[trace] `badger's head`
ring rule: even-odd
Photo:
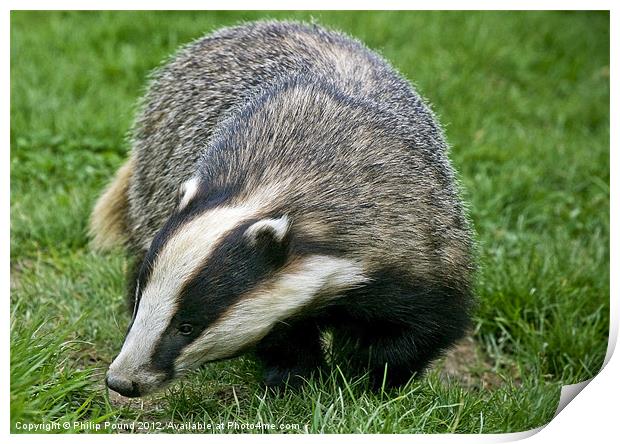
[[[178,208],[154,239],[140,269],[137,280],[133,316],[121,351],[109,368],[106,383],[112,390],[129,397],[141,396],[163,387],[170,381],[205,362],[236,356],[262,339],[276,323],[293,316],[323,298],[365,281],[361,267],[353,261],[299,249],[294,246],[299,242],[294,220],[282,211],[272,214],[262,212],[260,206],[249,203],[228,206],[219,204],[204,188],[199,179],[193,178],[181,187]]]

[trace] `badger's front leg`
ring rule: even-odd
[[[356,336],[352,336],[350,332],[335,331],[334,340],[338,343],[354,343],[353,349],[348,349],[349,355],[346,364],[348,371],[359,374],[368,373],[371,386],[375,389],[380,389],[385,383],[385,387],[395,387],[404,385],[413,377],[422,375],[431,361],[437,357],[445,347],[453,341],[451,337],[440,334],[433,334],[428,330],[412,326],[396,325],[389,322],[376,321],[358,326],[359,330],[355,332]]]
[[[264,338],[256,346],[256,355],[263,366],[263,379],[266,386],[273,387],[286,385],[293,386],[298,386],[314,372],[324,365],[319,326],[314,322],[306,320],[293,323],[280,323]]]
[[[438,352],[435,348],[426,346],[418,331],[414,328],[391,328],[383,325],[378,328],[368,328],[360,341],[356,352],[353,358],[353,367],[360,369],[366,368],[369,374],[370,382],[373,388],[378,389],[384,385],[388,387],[397,387],[405,384],[415,375],[420,376],[424,371],[428,363],[435,357]]]

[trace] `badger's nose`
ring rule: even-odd
[[[140,392],[138,386],[135,382],[121,376],[109,373],[106,377],[106,384],[109,388],[123,396],[128,397],[140,397]]]

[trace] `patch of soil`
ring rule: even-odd
[[[123,408],[125,407],[147,413],[162,409],[162,406],[159,399],[146,397],[142,398],[128,398],[108,389],[110,404],[114,407],[119,408]],[[107,390],[103,385],[102,386],[102,390]],[[145,420],[143,416],[141,420]]]
[[[439,370],[440,376],[445,381],[456,382],[467,390],[493,390],[506,383],[496,369],[501,368],[501,374],[504,375],[516,385],[520,385],[521,380],[518,368],[515,363],[506,364],[504,359],[501,364],[482,349],[472,336],[467,336],[446,353],[444,357],[435,363],[433,367]]]
[[[250,399],[251,394],[248,387],[236,384],[235,384],[224,387],[221,387],[215,390],[214,395],[217,400],[223,404],[238,403],[236,402],[242,403]]]
[[[32,267],[35,262],[29,259],[23,259],[18,261],[10,263],[10,290],[12,291],[18,289],[20,285],[20,274],[25,270]]]

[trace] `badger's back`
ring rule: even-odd
[[[399,116],[400,124],[415,134],[421,150],[443,152],[444,142],[430,112],[410,86],[381,58],[353,39],[317,26],[280,22],[259,22],[221,30],[187,46],[155,73],[133,129],[133,154],[136,159],[129,192],[129,219],[131,244],[138,250],[144,250],[173,209],[175,195],[180,183],[193,173],[197,161],[207,145],[217,124],[263,90],[277,85],[300,74],[306,78],[327,79],[337,92],[375,104]],[[443,158],[443,154],[437,154],[436,159],[442,174],[451,175],[450,168]]]

